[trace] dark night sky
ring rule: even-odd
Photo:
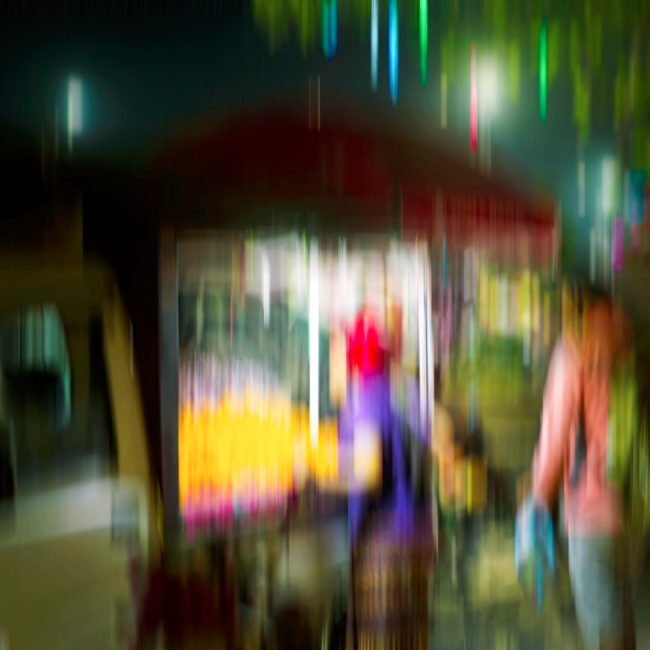
[[[418,82],[417,45],[403,20],[400,39],[400,103],[393,108],[388,95],[385,19],[382,25],[378,93],[370,89],[369,42],[342,26],[335,61],[326,62],[319,49],[304,59],[295,39],[270,56],[265,37],[255,28],[248,0],[191,0],[187,2],[99,2],[56,2],[47,10],[35,0],[26,0],[2,17],[0,49],[0,120],[38,134],[43,125],[52,124],[57,101],[63,112],[62,82],[72,71],[82,75],[85,85],[85,129],[78,146],[90,155],[121,164],[140,161],[156,144],[182,126],[197,120],[208,120],[249,106],[281,103],[306,112],[308,75],[320,73],[324,113],[332,105],[354,106],[356,113],[381,114],[430,137],[436,134],[439,120],[438,63],[440,28],[431,24],[429,83],[424,89]],[[557,83],[550,96],[549,120],[546,126],[539,125],[535,79],[524,76],[520,105],[503,104],[493,128],[494,157],[511,171],[564,196],[569,206],[575,195],[577,138],[573,123],[569,79]],[[450,127],[445,135],[461,148],[468,149],[467,79],[455,79],[450,91]],[[595,135],[589,150],[600,153],[609,141]]]

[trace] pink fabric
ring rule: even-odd
[[[609,382],[609,373],[582,366],[578,349],[565,339],[556,346],[549,370],[544,398],[540,438],[535,454],[533,466],[532,486],[534,499],[548,506],[554,501],[560,481],[564,474],[565,524],[570,536],[592,536],[613,534],[621,531],[622,521],[620,497],[617,491],[608,486],[606,477]],[[569,476],[573,463],[575,433],[577,428],[579,403],[582,385],[584,388],[584,409],[587,445],[586,460],[577,486],[569,489]]]

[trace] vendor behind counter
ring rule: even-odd
[[[480,426],[475,426],[471,431],[464,414],[443,404],[437,390],[432,425],[431,446],[434,468],[433,476],[434,484],[433,488],[437,493],[441,509],[445,513],[459,512],[471,514],[483,511],[487,504],[487,462],[483,453]],[[439,387],[439,380],[434,385]]]

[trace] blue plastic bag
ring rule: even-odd
[[[555,576],[555,545],[553,524],[550,514],[544,506],[537,504],[529,497],[520,508],[517,515],[515,530],[515,562],[518,578],[526,593],[536,596],[538,612],[542,610],[544,595],[544,585],[547,575]]]

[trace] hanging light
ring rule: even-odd
[[[378,33],[379,21],[378,0],[372,0],[371,11],[371,53],[371,85],[373,90],[377,90],[378,64]]]
[[[397,0],[390,0],[389,11],[389,82],[391,99],[393,104],[397,104],[399,93],[399,26],[398,7]]]
[[[67,91],[67,125],[68,147],[70,151],[72,148],[73,138],[82,132],[83,126],[83,88],[81,79],[75,75],[68,78]]]
[[[546,18],[543,18],[540,26],[539,35],[539,105],[540,119],[542,123],[546,123],[547,115],[548,69],[548,31]]]
[[[421,84],[425,86],[427,79],[428,51],[428,0],[420,0],[419,7],[419,22],[420,66],[420,76]]]
[[[330,10],[330,49],[331,57],[334,57],[336,53],[338,44],[338,0],[329,0]]]
[[[331,60],[336,54],[338,35],[337,36],[338,18],[338,0],[322,0],[321,6],[322,14],[322,40],[323,52],[327,60]]]
[[[472,154],[476,154],[478,146],[478,72],[476,46],[472,46],[471,51],[470,74],[470,144]]]

